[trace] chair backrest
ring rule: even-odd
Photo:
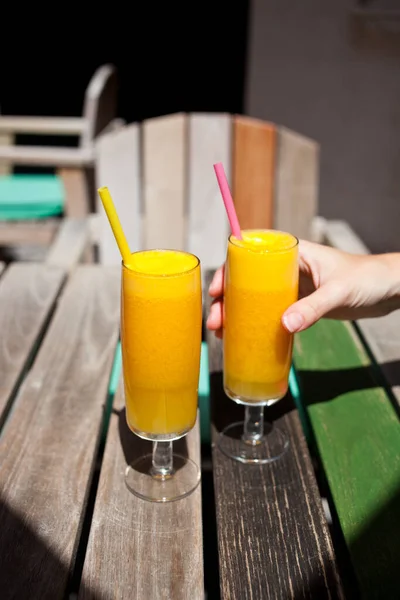
[[[8,117],[0,120],[0,146],[13,145],[15,140],[15,134],[24,133],[63,135],[69,136],[74,135],[79,137],[79,147],[84,148],[90,147],[97,136],[116,121],[118,83],[116,68],[109,63],[98,68],[90,80],[85,92],[82,117],[77,119],[73,117],[50,118],[44,117]],[[30,145],[31,153],[25,152],[26,165],[41,165],[36,148]],[[9,160],[1,160],[0,165],[0,175],[9,174],[13,165]],[[56,156],[52,166],[58,166]],[[44,166],[50,166],[46,157]],[[17,163],[22,164],[20,159]]]
[[[127,237],[132,250],[160,247],[187,249],[200,257],[204,269],[217,267],[225,258],[228,223],[213,169],[214,162],[223,162],[231,186],[241,228],[271,228],[289,231],[300,238],[311,239],[313,219],[317,212],[319,148],[316,142],[280,126],[245,117],[225,114],[193,114],[175,114],[146,120],[140,124],[131,124],[116,132],[107,133],[99,137],[96,149],[97,162],[96,169],[97,186],[108,186],[114,199]],[[97,209],[100,214],[99,249],[100,261],[105,264],[120,263],[120,257],[100,201]]]
[[[85,93],[83,112],[83,117],[87,123],[84,131],[80,139],[80,146],[87,146],[91,145],[94,139],[116,118],[117,108],[117,99],[118,85],[116,68],[111,64],[107,64],[98,68],[91,79]]]

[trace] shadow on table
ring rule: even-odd
[[[372,514],[368,522],[363,525],[360,531],[349,544],[349,550],[353,560],[357,567],[357,572],[361,585],[361,594],[363,598],[381,598],[387,600],[398,600],[400,596],[400,582],[399,575],[400,553],[400,485],[381,506]],[[393,469],[397,468],[394,463]]]
[[[71,587],[71,568],[63,562],[27,521],[26,517],[22,519],[4,500],[0,499],[0,594],[1,600],[44,600],[68,597],[69,593],[73,591]],[[79,600],[110,600],[93,587],[81,583]]]
[[[118,415],[119,431],[121,444],[125,459],[127,465],[131,464],[140,457],[152,453],[152,442],[140,438],[131,431],[127,425],[125,408],[113,412]],[[188,451],[186,437],[184,437],[173,442],[173,449],[174,453],[178,454],[188,459]],[[145,472],[140,469],[139,469],[140,472]]]
[[[398,487],[370,518],[361,528],[347,548],[340,546],[336,547],[336,552],[346,551],[345,556],[340,557],[339,564],[348,599],[357,600],[362,597],[384,598],[390,600],[400,598],[400,586],[398,572],[400,561],[400,474],[397,479]],[[375,366],[369,366],[331,371],[299,371],[302,393],[307,400],[307,404],[330,401],[339,395],[352,391],[371,389],[383,385]],[[218,432],[232,422],[244,420],[244,407],[233,402],[224,393],[221,372],[215,372],[210,375],[211,413],[213,422]],[[319,599],[328,598],[323,575],[320,573],[308,582],[308,589],[304,589],[303,580],[297,590],[294,582],[293,597],[297,600],[305,598]],[[265,418],[272,421],[278,420],[294,408],[292,399],[289,395],[273,406],[265,409]],[[392,385],[400,385],[400,361],[393,361],[380,366],[390,379]],[[396,466],[394,457],[393,464],[387,467],[393,469],[394,478]],[[335,597],[334,590],[330,590],[331,598]],[[330,565],[326,564],[324,568],[330,570]],[[355,574],[353,564],[358,566]]]
[[[380,373],[376,365],[370,365],[345,369],[321,370],[298,370],[297,372],[303,398],[306,405],[330,401],[343,394],[354,391],[366,390],[384,386],[399,416],[399,405],[392,397],[388,382],[390,382],[390,386],[400,386],[400,361],[392,361],[379,365]]]
[[[213,372],[210,376],[210,405],[211,419],[217,431],[219,432],[232,423],[239,421],[243,421],[245,412],[245,407],[233,401],[227,397],[223,389],[223,376],[221,372]],[[264,418],[266,423],[276,421],[293,410],[294,406],[292,399],[289,394],[273,406],[264,408]]]

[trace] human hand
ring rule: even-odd
[[[288,331],[293,333],[306,329],[323,317],[347,320],[381,316],[400,308],[400,254],[362,255],[347,254],[336,249],[302,240],[299,244],[299,265],[300,271],[299,300],[287,309],[282,318],[282,323]],[[222,337],[223,311],[223,292],[224,266],[216,271],[208,292],[214,299],[207,322],[207,328],[216,332],[217,337]]]

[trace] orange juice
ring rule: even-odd
[[[288,378],[291,362],[293,337],[282,327],[281,318],[285,310],[298,298],[298,246],[297,239],[291,235],[283,232],[262,230],[246,230],[242,232],[243,241],[231,236],[228,245],[225,279],[224,370],[224,384],[227,394],[233,399],[241,403],[271,404],[285,395],[288,387]]]
[[[121,321],[121,337],[127,423],[133,432],[146,439],[161,440],[175,439],[187,433],[193,426],[196,419],[198,399],[197,395],[200,363],[202,311],[200,266],[197,257],[183,252],[166,250],[150,250],[132,254],[129,265],[122,268]]]

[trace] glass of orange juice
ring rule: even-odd
[[[280,320],[284,312],[298,298],[298,239],[288,233],[268,230],[243,230],[242,241],[231,235],[228,242],[227,257],[225,268],[224,323],[223,345],[224,361],[224,387],[226,395],[237,403],[245,405],[245,421],[231,424],[220,433],[218,447],[227,455],[243,463],[267,463],[281,458],[288,446],[288,438],[282,430],[269,424],[264,426],[264,407],[272,405],[285,396],[288,388],[288,380],[292,357],[293,336],[284,329]]]
[[[127,423],[132,432],[141,438],[152,441],[153,447],[152,453],[141,457],[127,467],[125,478],[128,488],[136,495],[144,499],[159,502],[171,501],[186,496],[195,489],[200,480],[200,467],[186,457],[173,453],[172,442],[186,435],[194,426],[197,415],[201,341],[202,306],[200,260],[192,254],[171,250],[148,250],[132,253],[128,264],[122,265],[121,316],[121,338],[126,412]]]

